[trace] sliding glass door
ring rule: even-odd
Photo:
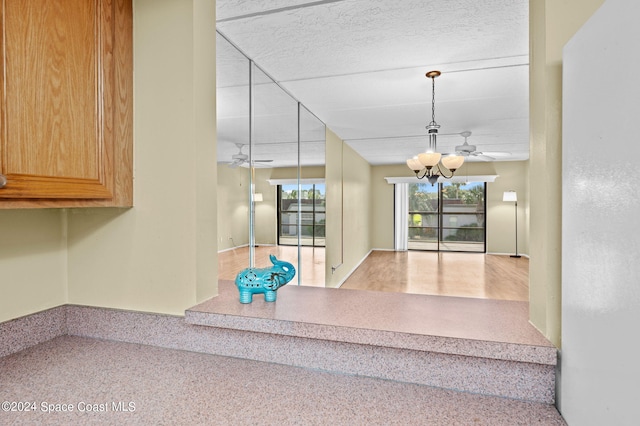
[[[408,217],[408,248],[414,250],[457,251],[472,252],[485,252],[486,222],[485,202],[486,186],[484,182],[458,183],[445,182],[433,186],[427,183],[410,183],[408,187],[409,206]]]
[[[409,207],[408,230],[408,248],[415,250],[439,250],[440,219],[439,196],[439,186],[426,183],[410,183],[408,187]]]
[[[303,184],[299,185],[278,185],[278,245],[298,245],[320,247],[325,247],[325,225],[326,219],[325,184]]]

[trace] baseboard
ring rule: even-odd
[[[511,253],[493,252],[487,252],[486,254],[490,255],[503,256],[511,256],[515,253]],[[522,257],[530,259],[529,258],[531,257],[527,254],[521,253],[517,254]]]
[[[56,337],[62,336],[67,334],[66,312],[66,304],[0,323],[0,357],[6,356],[47,341]]]
[[[344,283],[366,259],[372,252],[374,250],[370,250],[343,278],[341,281],[339,281],[335,288],[340,288]]]
[[[249,244],[243,244],[241,245],[232,247],[221,250],[218,250],[217,253],[222,253],[244,247],[248,247]]]

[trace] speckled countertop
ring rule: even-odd
[[[239,304],[237,289],[232,281],[219,281],[219,295],[186,311],[187,323],[251,331],[275,333],[286,335],[401,348],[555,365],[557,358],[556,348],[528,322],[528,303],[524,302],[350,290],[287,285],[279,289],[276,303],[265,302],[261,295],[256,295],[252,304]]]
[[[110,424],[117,425],[441,425],[565,425],[564,421],[552,405],[527,402],[449,391],[430,387],[375,379],[327,373],[293,367],[128,343],[106,341],[70,336],[63,336],[0,359],[0,401],[21,403],[21,411],[0,411],[0,424],[25,425],[39,424],[62,425]],[[74,411],[59,411],[65,407]]]

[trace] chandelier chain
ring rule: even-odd
[[[435,78],[431,78],[432,82],[432,122],[429,124],[436,124],[435,121]]]

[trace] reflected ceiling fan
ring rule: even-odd
[[[227,163],[230,168],[235,168],[239,166],[249,167],[249,155],[242,152],[242,151],[246,144],[239,143],[235,143],[235,144],[239,151],[236,154],[232,155],[232,161]],[[268,163],[274,161],[270,159],[265,159],[263,160],[252,160],[253,166],[256,167],[265,167],[267,166],[261,163]]]
[[[484,161],[492,161],[498,158],[502,157],[502,158],[510,156],[512,154],[505,152],[481,152],[476,150],[476,145],[472,145],[468,144],[467,139],[473,133],[470,131],[464,131],[459,134],[464,137],[464,143],[455,147],[455,150],[458,155],[462,155],[465,159],[470,157],[473,158],[477,158]]]

